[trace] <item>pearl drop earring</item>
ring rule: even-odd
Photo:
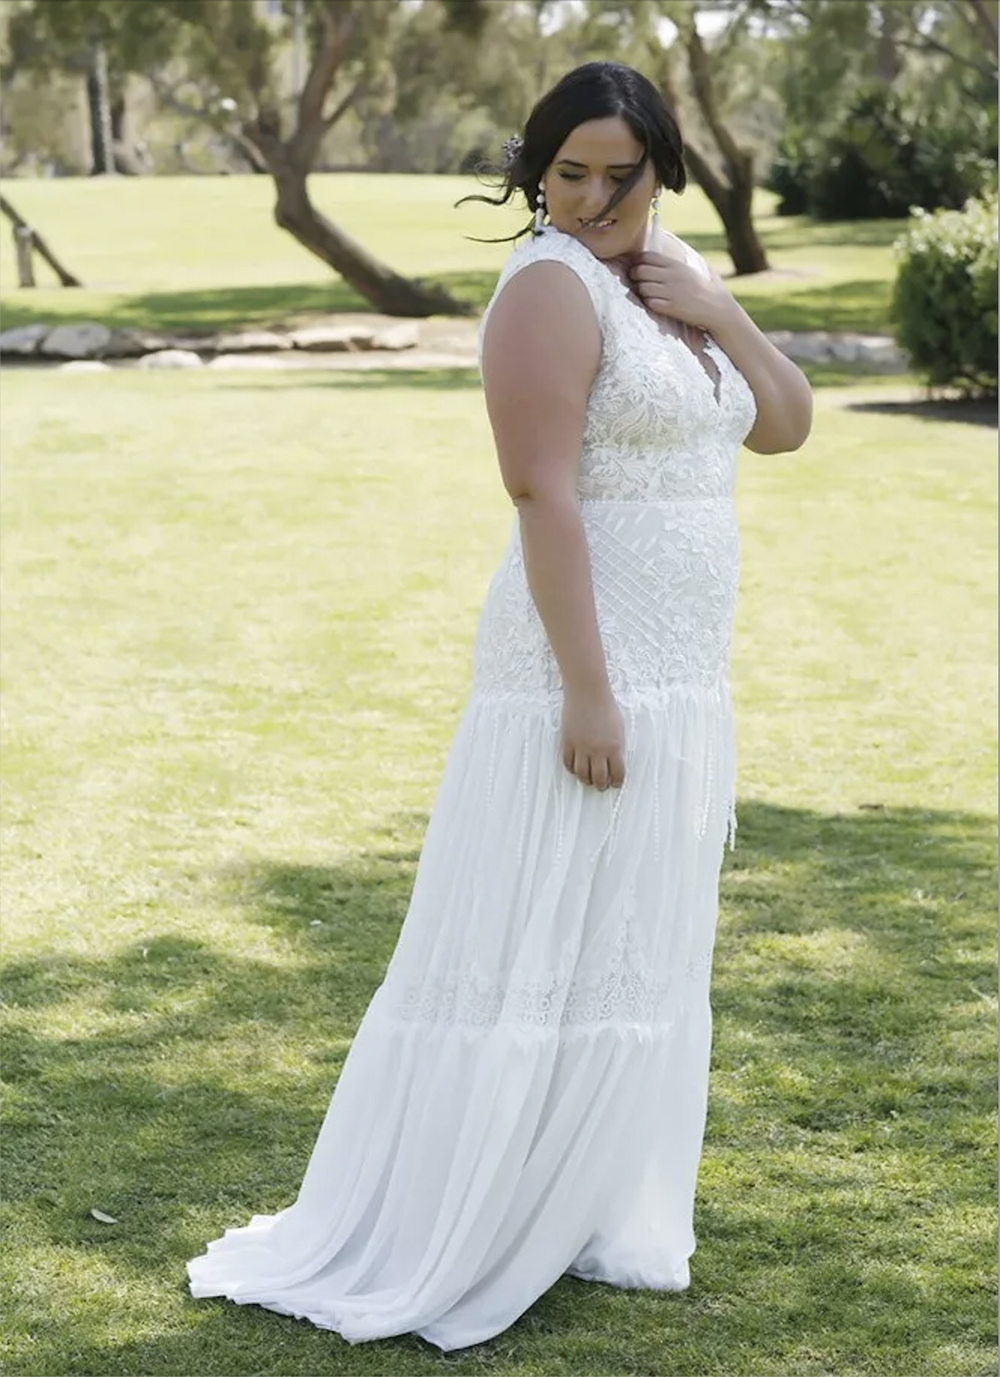
[[[539,181],[536,200],[536,206],[533,231],[535,235],[541,234],[544,229],[544,219],[546,211],[546,204],[543,179]]]
[[[652,214],[652,230],[655,235],[660,229],[660,191],[657,189],[651,201]]]

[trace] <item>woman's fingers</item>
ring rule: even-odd
[[[590,777],[592,785],[600,791],[604,791],[608,788],[610,780],[610,766],[608,758],[603,756],[591,757],[590,768]]]
[[[562,723],[562,760],[566,769],[583,784],[603,792],[623,777],[624,727],[621,710],[610,695],[590,696],[567,693],[564,697]]]
[[[591,786],[602,792],[611,787],[621,787],[624,781],[625,771],[623,754],[618,750],[607,756],[573,752],[571,762],[564,757],[564,765],[583,783]]]
[[[624,784],[625,776],[625,764],[623,751],[615,749],[609,758],[609,782],[612,788],[620,788]]]

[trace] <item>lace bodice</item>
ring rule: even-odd
[[[601,358],[588,401],[577,486],[589,550],[598,618],[613,689],[622,703],[655,703],[678,685],[713,687],[726,677],[739,562],[734,495],[737,450],[755,420],[754,396],[741,373],[711,339],[705,345],[709,369],[682,339],[664,333],[618,278],[574,237],[549,229],[513,252],[500,276],[493,301],[517,272],[537,261],[554,260],[569,266],[588,290],[601,332]],[[516,516],[510,543],[490,587],[477,634],[474,656],[474,691],[480,696],[555,704],[560,692],[560,675],[527,584]],[[685,246],[690,264],[707,273],[703,259]]]
[[[493,302],[513,276],[531,263],[549,260],[562,262],[578,276],[588,291],[602,335],[602,356],[588,402],[578,484],[579,496],[586,499],[658,501],[692,497],[731,497],[735,483],[736,453],[755,420],[755,402],[750,388],[723,350],[710,339],[705,349],[718,375],[716,382],[683,339],[662,332],[654,318],[632,298],[628,288],[578,240],[549,226],[542,234],[516,248],[505,265],[480,327],[481,340]],[[704,273],[708,271],[701,256],[684,244],[689,264]]]

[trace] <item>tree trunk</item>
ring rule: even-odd
[[[770,265],[754,224],[751,211],[750,197],[733,189],[729,194],[729,205],[722,215],[725,227],[727,249],[731,257],[736,275],[751,274],[768,270]]]
[[[736,275],[746,275],[768,270],[770,266],[764,247],[759,238],[752,217],[753,176],[751,156],[746,154],[744,166],[730,167],[728,184],[718,177],[705,158],[695,146],[689,143],[685,147],[685,160],[692,175],[712,203],[723,223],[727,247]]]
[[[145,145],[141,140],[133,141],[128,136],[127,113],[127,104],[124,90],[118,90],[110,101],[110,111],[112,146],[115,171],[121,175],[138,176],[148,173],[151,169],[151,162]]]
[[[770,266],[753,221],[754,162],[752,153],[739,146],[718,115],[707,58],[695,28],[686,37],[686,51],[694,92],[707,126],[718,148],[726,174],[726,180],[717,174],[707,158],[693,142],[684,139],[685,163],[692,176],[708,197],[723,223],[727,247],[736,275],[746,275],[768,270]],[[676,118],[679,105],[669,54],[659,48],[656,75],[664,95]]]
[[[270,169],[278,191],[274,216],[278,225],[292,234],[296,240],[335,270],[378,311],[388,315],[423,318],[435,314],[472,315],[471,307],[454,299],[445,291],[401,276],[372,256],[360,245],[340,230],[314,207],[309,197],[304,175],[287,166]]]
[[[93,42],[90,51],[90,61],[86,85],[91,128],[92,162],[92,175],[114,174],[112,126],[108,81],[107,54],[102,42]]]

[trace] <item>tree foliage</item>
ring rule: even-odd
[[[899,4],[880,0],[770,0],[764,7],[781,38],[781,62],[775,78],[786,110],[785,126],[769,184],[782,195],[781,213],[808,213],[826,219],[905,215],[911,205],[957,207],[995,180],[997,148],[996,37],[995,9],[973,0]]]

